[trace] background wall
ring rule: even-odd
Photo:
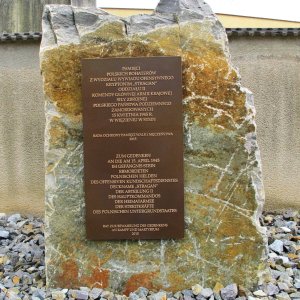
[[[300,208],[300,37],[241,37],[229,40],[232,58],[235,65],[239,67],[243,85],[249,88],[254,94],[257,113],[257,121],[258,139],[261,150],[266,194],[266,204],[268,208],[283,208],[288,206]]]
[[[233,62],[240,70],[243,85],[249,88],[254,93],[257,112],[258,138],[262,156],[266,197],[266,209],[283,209],[289,207],[300,207],[300,76],[300,37],[239,37],[230,39],[230,46]],[[38,57],[39,43],[23,42],[9,43],[0,43],[0,168],[0,212],[19,212],[39,214],[43,214],[44,196],[44,169],[43,146],[44,118],[44,103]]]
[[[70,4],[70,0],[0,0],[0,32],[9,32],[7,33],[16,32],[41,32],[41,18],[43,10],[44,5],[53,3],[62,4]]]
[[[44,196],[44,169],[43,146],[44,122],[44,102],[42,90],[42,82],[39,69],[39,43],[24,42],[18,43],[8,43],[0,43],[0,145],[0,212],[22,212],[38,214],[43,214]]]

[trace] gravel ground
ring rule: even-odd
[[[233,283],[225,287],[218,283],[213,287],[203,287],[198,284],[188,289],[174,293],[161,291],[154,293],[144,288],[139,288],[136,292],[129,294],[129,300],[164,300],[168,299],[175,300],[244,300],[267,299],[290,300],[300,300],[300,229],[299,224],[300,216],[299,212],[291,210],[281,214],[271,213],[264,213],[261,219],[261,224],[267,228],[269,248],[269,257],[268,261],[270,274],[261,279],[251,292],[246,289]],[[48,299],[77,299],[128,300],[127,296],[115,295],[111,292],[96,288],[90,289],[83,287],[78,290],[58,289],[45,289],[45,280],[43,220],[18,214],[8,216],[0,213],[0,300],[5,299],[31,299],[35,300]]]

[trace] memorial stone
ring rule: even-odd
[[[231,63],[225,30],[206,3],[200,0],[161,0],[152,15],[137,15],[126,18],[116,17],[99,9],[52,5],[46,6],[43,19],[43,38],[41,46],[41,65],[44,81],[46,120],[45,153],[46,167],[46,266],[47,284],[51,287],[76,288],[82,286],[105,288],[127,294],[142,286],[152,290],[181,290],[199,284],[213,287],[217,282],[225,286],[233,282],[249,288],[255,284],[259,275],[265,270],[266,248],[266,238],[259,224],[259,218],[264,200],[259,149],[256,141],[255,109],[251,92],[241,86],[239,74]],[[89,77],[83,69],[86,60],[133,58],[148,58],[153,57],[180,57],[182,62],[182,124],[184,135],[184,235],[183,239],[125,240],[89,240],[86,231],[86,211],[84,181],[84,159],[92,157],[83,148],[83,125],[102,120],[85,119],[92,115],[85,114],[83,123],[83,107],[89,104],[91,94],[82,92],[82,86]],[[108,151],[103,142],[102,151],[97,150],[97,157],[117,154],[116,149]],[[166,109],[166,121],[172,127],[172,118]],[[110,221],[118,225],[118,215],[113,215]],[[166,147],[166,154],[173,157],[173,149]],[[164,215],[157,214],[160,223],[164,225]],[[173,167],[181,163],[174,155]],[[125,109],[134,101],[125,99]],[[159,110],[154,106],[153,111],[154,119]],[[91,103],[98,104],[107,99],[99,99]],[[106,112],[113,119],[112,111],[106,108]],[[149,87],[142,83],[146,91],[150,91]],[[99,193],[97,202],[104,198]],[[116,103],[118,99],[112,99],[109,103]],[[101,213],[96,220],[101,223]],[[96,226],[95,231],[101,230],[101,226]],[[146,140],[152,137],[137,137]],[[145,153],[137,150],[133,154]],[[132,190],[139,189],[135,184]],[[98,107],[99,114],[103,111]]]

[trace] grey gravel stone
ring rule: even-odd
[[[300,289],[300,279],[295,279],[294,286],[296,289]]]
[[[16,223],[21,220],[21,215],[19,214],[15,214],[11,215],[11,216],[7,218],[7,221],[10,223]]]
[[[11,289],[14,285],[11,279],[6,279],[8,280],[4,281],[4,286],[9,289],[10,287]]]
[[[140,298],[135,292],[131,292],[129,295],[129,300],[138,300]]]
[[[9,237],[10,233],[8,231],[4,230],[0,230],[0,238],[8,239],[7,238]]]
[[[184,300],[194,300],[194,297],[185,295],[183,297]],[[203,296],[200,296],[200,298],[196,299],[199,300],[204,300],[201,298]],[[199,295],[197,296],[198,298],[199,296]]]
[[[187,290],[183,290],[182,293],[184,296],[188,296],[193,297],[193,295],[194,295],[192,290],[186,289]]]
[[[271,274],[274,279],[275,279],[279,278],[282,274],[283,273],[277,270],[271,270]]]
[[[279,254],[283,252],[283,242],[280,240],[275,240],[270,246],[269,244],[269,248]]]
[[[195,296],[199,295],[201,292],[203,288],[200,284],[195,284],[197,285],[192,286],[192,291]]]
[[[96,288],[92,288],[92,289],[89,293],[89,297],[92,299],[96,299],[100,297],[100,296],[103,291],[103,289]]]
[[[287,268],[286,271],[287,274],[292,277],[293,275],[294,277],[294,272],[292,268]]]
[[[149,295],[149,290],[147,288],[141,287],[139,289],[135,291],[135,295],[136,293],[140,298],[145,297],[147,297],[148,293]]]
[[[179,291],[174,294],[174,298],[178,299],[183,296],[182,295],[181,291]]]
[[[5,296],[7,296],[7,299],[12,300],[22,300],[21,297],[20,298],[17,294],[13,293],[9,293]]]
[[[283,292],[280,293],[276,295],[276,299],[281,300],[290,300],[291,299],[287,293]]]
[[[278,288],[281,290],[286,292],[289,291],[289,287],[286,283],[282,282],[278,282]]]
[[[287,270],[294,267],[295,266],[297,265],[293,262],[289,261],[287,262],[283,262],[283,265],[286,269],[287,267]]]
[[[236,284],[231,284],[225,287],[226,288],[221,289],[221,296],[223,300],[232,300],[236,298],[238,294],[238,289]]]
[[[290,228],[286,227],[282,226],[284,227],[280,227],[281,230],[286,233],[290,233],[292,230]]]
[[[300,292],[296,292],[294,293],[293,293],[289,295],[292,299],[299,298],[300,298]]]
[[[270,284],[267,284],[265,290],[264,288],[264,292],[269,296],[272,296],[279,293],[279,290],[277,286],[272,283],[268,283]]]
[[[101,298],[110,299],[114,298],[113,297],[113,293],[109,291],[103,291],[101,294]]]
[[[151,300],[165,300],[166,298],[166,292],[161,291],[161,292],[151,294],[153,295],[148,296],[148,299]]]
[[[276,253],[272,252],[268,254],[268,257],[271,258],[276,259],[278,256]]]
[[[202,289],[200,294],[204,297],[206,298],[210,298],[213,294],[213,290],[209,288],[205,288],[203,289]]]
[[[283,282],[289,285],[292,283],[292,279],[288,274],[284,273],[283,272],[279,278],[279,281],[282,282]]]
[[[294,221],[288,221],[290,222],[286,222],[286,226],[291,229],[296,229],[297,225],[298,224]]]
[[[261,297],[266,297],[267,295],[264,291],[260,290],[256,291],[253,292],[254,296]]]
[[[300,268],[299,268],[295,270],[294,269],[294,274],[295,278],[300,280]]]
[[[73,297],[79,300],[87,300],[89,296],[89,292],[86,290],[74,290],[72,294],[72,296],[75,296]]]
[[[286,211],[283,213],[283,218],[288,220],[289,219],[293,218],[297,216],[297,211],[291,210],[290,209]]]
[[[289,258],[284,256],[277,256],[274,260],[279,264],[283,265],[284,264],[289,263]]]
[[[65,294],[64,292],[57,290],[59,291],[52,291],[52,299],[57,300],[64,300],[66,295]]]
[[[33,296],[42,300],[43,298],[44,300],[46,296],[45,291],[44,291],[40,289],[36,289],[33,293]]]

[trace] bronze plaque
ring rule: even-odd
[[[182,77],[180,57],[141,57],[137,58],[120,58],[82,59],[84,150],[84,165],[87,238],[93,240],[151,239],[183,238],[184,232],[183,152]]]

